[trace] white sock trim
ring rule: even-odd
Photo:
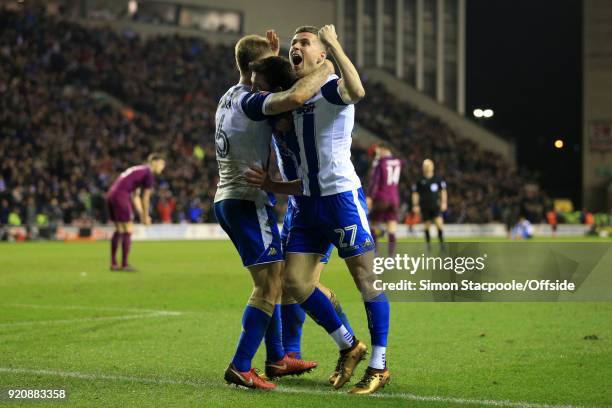
[[[330,334],[338,346],[340,350],[348,348],[352,346],[352,336],[350,332],[346,328],[343,324],[341,326]]]
[[[386,347],[373,345],[372,347],[372,351],[370,359],[369,366],[376,369],[384,369],[386,366]]]

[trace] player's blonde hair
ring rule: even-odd
[[[269,43],[266,38],[256,35],[248,35],[243,37],[236,43],[235,52],[236,64],[241,73],[246,74],[250,73],[249,64],[252,62],[272,54],[272,51]]]
[[[166,160],[164,155],[160,153],[151,153],[147,158],[147,162],[151,163],[158,160]]]

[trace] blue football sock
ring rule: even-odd
[[[352,328],[349,323],[348,316],[345,314],[339,301],[335,294],[330,290],[331,294],[330,302],[331,301],[337,314],[345,327],[352,336],[354,336],[354,332]]]
[[[270,362],[276,362],[284,358],[285,352],[283,347],[282,336],[281,309],[281,306],[278,304],[276,305],[265,335],[265,341],[267,356],[266,360]]]
[[[303,308],[298,304],[281,305],[282,335],[282,342],[286,353],[295,352],[297,358],[301,358],[301,343],[302,329],[305,319],[306,314]]]
[[[314,292],[301,304],[302,308],[312,317],[315,322],[324,328],[330,334],[342,326],[342,322],[336,312],[331,302],[323,293],[320,289],[315,288]]]
[[[389,329],[389,322],[390,308],[388,300],[385,294],[382,293],[369,301],[364,302],[365,307],[368,320],[368,327],[370,332],[372,345],[386,347]]]
[[[338,305],[338,307],[336,310],[338,316],[350,334],[354,336],[354,332],[352,328],[349,323],[348,316],[343,312],[342,308]]]
[[[237,350],[232,362],[238,371],[243,372],[249,371],[251,367],[251,362],[265,334],[271,318],[268,314],[261,310],[248,305],[243,314],[242,324],[243,330],[238,345]]]

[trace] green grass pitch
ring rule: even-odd
[[[189,406],[258,407],[389,406],[434,407],[499,406],[535,408],[569,406],[612,406],[612,303],[391,303],[391,329],[388,359],[393,381],[376,397],[346,396],[348,388],[333,393],[326,382],[337,356],[335,343],[309,319],[305,326],[303,348],[305,356],[319,361],[319,368],[308,375],[280,380],[278,392],[253,392],[224,385],[222,374],[232,356],[240,331],[241,315],[252,284],[230,242],[135,242],[130,259],[139,273],[108,272],[109,243],[33,243],[0,245],[0,388],[68,389],[69,401],[52,406],[96,407]],[[335,255],[323,274],[322,281],[335,290],[359,337],[369,342],[363,305],[343,264]],[[262,367],[265,356],[260,348],[253,365]],[[357,375],[361,376],[366,364],[360,365]],[[22,403],[29,408],[39,403]],[[583,339],[596,334],[597,340]]]

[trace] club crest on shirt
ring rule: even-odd
[[[218,129],[217,133],[215,136],[216,152],[219,157],[224,158],[229,154],[229,147],[230,149],[228,138],[226,133],[222,129]]]

